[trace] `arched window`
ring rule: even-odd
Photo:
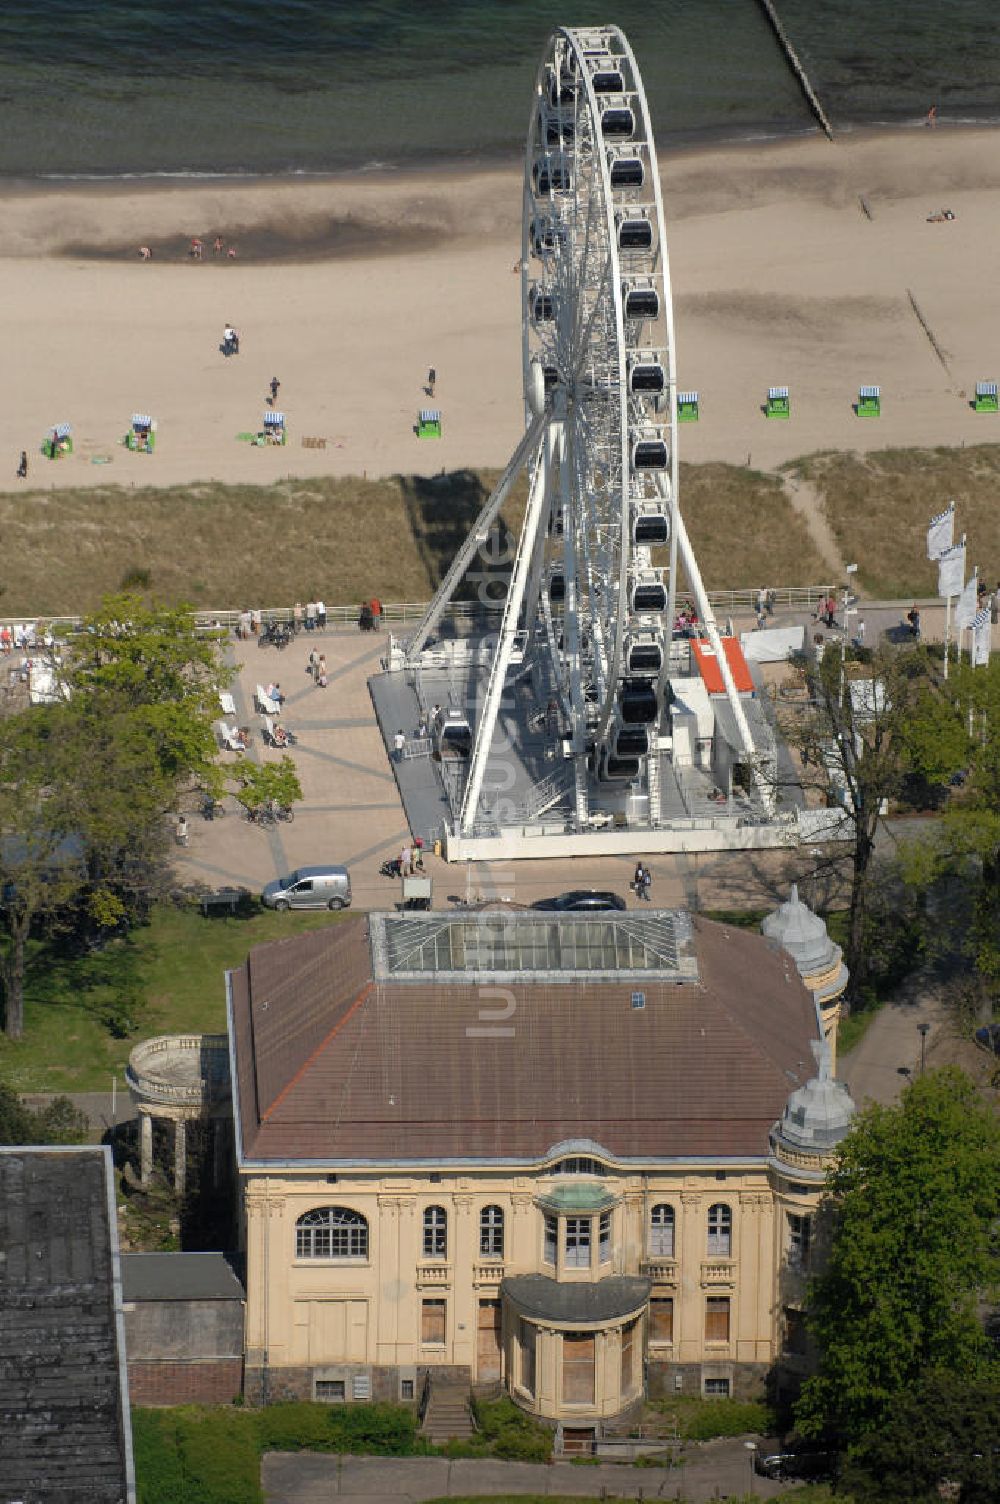
[[[445,1257],[447,1253],[447,1214],[442,1206],[430,1206],[425,1209],[423,1216],[423,1252],[425,1256],[436,1257]]]
[[[360,1213],[343,1207],[332,1206],[313,1210],[304,1214],[296,1221],[296,1258],[347,1259],[363,1259],[368,1257],[368,1223]]]
[[[504,1216],[503,1209],[496,1205],[482,1207],[480,1215],[480,1254],[496,1257],[504,1257]]]
[[[673,1205],[662,1203],[653,1206],[650,1215],[649,1248],[650,1255],[654,1257],[674,1257],[675,1214]]]
[[[598,1176],[605,1173],[605,1167],[591,1157],[574,1156],[563,1159],[553,1166],[550,1173],[557,1175],[579,1175]]]
[[[731,1256],[732,1240],[732,1211],[726,1204],[716,1203],[709,1208],[708,1217],[708,1231],[707,1248],[708,1256],[727,1257]]]

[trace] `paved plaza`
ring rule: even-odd
[[[226,799],[226,817],[207,823],[196,812],[189,821],[189,846],[176,854],[179,881],[214,888],[236,885],[258,892],[266,882],[304,864],[341,863],[350,868],[356,909],[391,906],[399,900],[399,883],[379,876],[380,864],[398,854],[409,833],[390,760],[378,728],[367,683],[387,646],[387,634],[328,627],[325,632],[302,633],[281,651],[230,638],[228,650],[238,671],[233,687],[238,724],[252,729],[251,756],[262,761],[278,760],[283,753],[264,747],[254,701],[255,686],[277,681],[286,697],[281,722],[299,738],[291,753],[304,791],[292,824],[263,829],[246,821],[234,799]],[[810,873],[816,864],[816,850],[797,853],[775,851],[658,855],[652,860],[654,905],[710,908],[768,907],[786,898],[789,882]],[[434,907],[446,907],[450,901],[495,897],[526,903],[574,887],[609,888],[635,904],[629,885],[635,860],[629,856],[492,863],[447,864],[428,855],[425,863],[434,883]],[[862,607],[868,644],[897,627],[906,604]],[[306,661],[313,647],[327,657],[328,687],[316,687]],[[944,610],[924,608],[924,635],[940,636]],[[777,613],[774,625],[812,624],[807,616]],[[804,889],[809,901],[829,900],[829,891]],[[750,617],[735,619],[737,633],[753,625]]]

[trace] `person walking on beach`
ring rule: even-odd
[[[217,256],[223,253],[224,247],[224,242],[222,236],[216,236],[213,245],[213,255]]]
[[[436,382],[436,371],[433,367],[429,369],[427,386],[426,390],[429,397],[433,398]]]
[[[932,105],[929,109],[925,121],[926,127],[933,129],[936,127],[937,113],[937,109],[936,105]]]
[[[276,406],[277,398],[280,387],[280,383],[277,377],[273,376],[270,382],[270,394],[268,404],[272,408]]]
[[[28,473],[28,463],[27,452],[22,449],[19,462],[17,469],[17,474],[18,478],[26,478]]]

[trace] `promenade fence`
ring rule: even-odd
[[[838,588],[828,584],[802,587],[772,587],[775,611],[810,611],[830,594],[838,595]],[[499,617],[503,606],[502,600],[493,606],[471,601],[457,601],[449,604],[441,618],[442,624],[449,623],[458,630]],[[758,586],[725,591],[709,591],[708,597],[716,615],[721,618],[755,612]],[[416,627],[427,610],[428,602],[382,602],[382,628]],[[53,615],[33,617],[26,615],[0,617],[0,625],[40,627],[43,623],[57,635],[78,630],[83,622],[80,616],[58,613]],[[361,602],[326,606],[326,631],[357,631]],[[195,613],[197,625],[206,630],[217,628],[235,632],[242,611],[198,609]],[[292,623],[295,614],[292,605],[251,608],[262,623]],[[679,603],[685,598],[681,592]]]

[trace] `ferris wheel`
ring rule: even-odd
[[[536,77],[526,151],[522,229],[523,358],[527,412],[546,411],[549,493],[545,546],[539,548],[525,612],[530,618],[537,594],[562,704],[579,752],[586,750],[600,778],[635,778],[659,717],[674,573],[662,551],[672,538],[677,462],[671,299],[659,175],[644,89],[631,49],[617,26],[583,31],[557,30],[550,39]]]
[[[594,786],[645,786],[652,825],[660,819],[660,744],[672,662],[673,623],[679,564],[718,664],[742,750],[752,760],[755,747],[679,508],[674,330],[660,179],[645,93],[632,50],[619,27],[554,30],[539,65],[531,104],[524,172],[521,259],[523,385],[526,426],[521,442],[406,649],[406,664],[413,667],[521,470],[529,472],[528,500],[485,692],[479,704],[459,823],[463,835],[474,830],[507,672],[528,657],[537,696],[557,708],[563,757],[571,761],[575,828],[586,827]]]

